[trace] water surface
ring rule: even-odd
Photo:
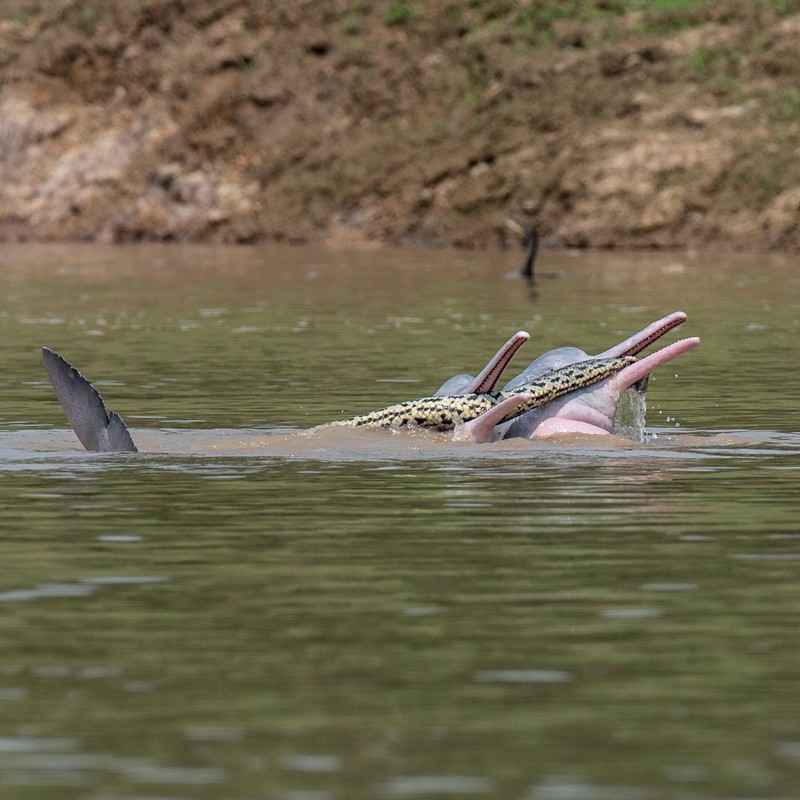
[[[535,288],[515,278],[517,255],[411,251],[345,252],[295,248],[7,247],[0,249],[0,502],[3,568],[0,585],[0,796],[11,798],[281,798],[490,797],[541,800],[800,796],[798,451],[800,377],[794,368],[800,309],[797,258],[635,254],[544,254]],[[700,335],[704,344],[652,376],[648,397],[648,435],[642,443],[611,438],[473,445],[436,437],[334,429],[308,436],[303,429],[401,399],[428,394],[452,373],[478,370],[506,337],[522,327],[534,335],[516,361],[568,343],[596,353],[675,308],[690,314],[679,335]],[[81,368],[129,423],[141,454],[103,455],[82,453],[49,387],[37,349],[49,344]]]

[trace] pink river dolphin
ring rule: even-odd
[[[633,385],[644,391],[650,372],[700,344],[698,337],[682,339],[628,365],[602,380],[584,388],[576,389],[507,421],[508,414],[525,399],[524,386],[532,381],[579,362],[635,356],[652,343],[685,321],[687,316],[682,312],[673,312],[595,357],[577,348],[567,347],[550,351],[536,359],[503,388],[506,393],[521,387],[520,393],[507,398],[488,411],[462,424],[456,431],[457,438],[482,443],[504,438],[521,437],[529,438],[550,436],[561,433],[608,434],[613,432],[613,420],[623,393]],[[133,452],[137,449],[124,421],[117,413],[108,411],[101,396],[87,378],[55,351],[44,347],[42,351],[46,368],[57,397],[77,437],[87,450],[101,452]],[[437,398],[494,392],[501,375],[513,356],[530,337],[526,331],[520,331],[510,338],[477,376],[459,375],[446,382],[437,393]]]
[[[464,425],[461,434],[462,438],[478,442],[517,437],[534,438],[566,433],[609,434],[613,432],[614,418],[623,393],[634,385],[643,393],[646,389],[648,376],[654,370],[700,344],[699,337],[689,337],[675,342],[624,368],[610,377],[583,389],[576,390],[525,413],[510,422],[500,424],[499,411],[495,409]],[[504,386],[504,390],[511,390],[555,369],[593,358],[607,358],[636,355],[667,333],[686,321],[687,315],[680,310],[667,315],[594,357],[575,347],[564,347],[549,351],[536,359]],[[530,337],[526,331],[520,331],[512,336],[495,355],[477,377],[458,375],[444,383],[436,394],[451,394],[492,391],[497,384],[500,376],[513,356]]]

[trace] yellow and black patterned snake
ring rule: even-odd
[[[500,421],[505,422],[567,393],[587,387],[609,377],[638,360],[630,355],[622,357],[591,359],[566,366],[543,375],[510,391],[495,391],[483,393],[427,397],[398,403],[344,420],[327,423],[336,426],[362,426],[386,428],[397,428],[405,426],[416,426],[439,431],[451,431],[460,423],[467,422],[490,410],[500,402],[515,395],[524,393],[533,395],[531,399],[523,402]]]

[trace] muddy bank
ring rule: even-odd
[[[604,0],[582,3],[573,18],[559,19],[564,3],[508,1],[365,4],[335,1],[274,4],[236,0],[141,0],[126,4],[86,0],[11,3],[0,8],[0,239],[177,240],[220,242],[286,241],[362,245],[385,243],[495,247],[518,243],[504,225],[505,217],[537,223],[545,245],[589,247],[678,247],[800,251],[800,3],[796,0],[683,2],[680,11],[648,11],[656,3]]]

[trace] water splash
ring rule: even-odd
[[[641,382],[626,390],[621,397],[614,420],[614,430],[617,435],[642,443],[647,439],[646,424],[646,383]]]

